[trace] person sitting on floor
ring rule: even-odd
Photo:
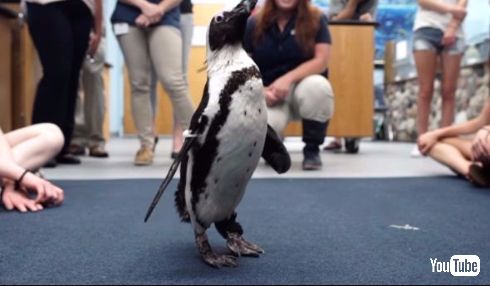
[[[488,99],[479,116],[469,121],[431,131],[424,134],[419,137],[417,142],[420,152],[424,155],[428,155],[435,160],[447,166],[456,173],[466,178],[478,186],[483,187],[490,187],[490,99]],[[459,136],[476,133],[472,140],[461,137]]]
[[[48,206],[61,204],[64,199],[64,193],[62,189],[54,185],[48,181],[32,173],[42,166],[49,160],[58,154],[64,143],[64,138],[60,128],[53,124],[49,123],[42,123],[19,129],[4,134],[0,127],[0,201],[7,210],[17,209],[21,212],[33,211],[31,212],[39,211]],[[36,194],[35,198],[30,198],[30,193]]]

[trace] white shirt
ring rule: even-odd
[[[419,5],[415,18],[413,30],[416,30],[423,27],[430,27],[439,29],[444,31],[450,22],[452,18],[452,14],[448,13],[441,13],[436,11],[423,8]],[[459,0],[435,0],[440,2],[452,4],[457,4]],[[458,30],[457,36],[462,38],[464,36],[462,26],[461,24]]]

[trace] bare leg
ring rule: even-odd
[[[463,139],[457,138],[450,138],[442,141],[434,145],[430,151],[429,156],[435,160],[451,169],[455,172],[467,178],[469,173],[469,169],[472,162],[471,159],[471,141]]]
[[[417,70],[419,85],[419,91],[417,101],[417,129],[419,136],[427,132],[428,128],[428,124],[432,98],[433,92],[434,78],[435,76],[437,57],[434,51],[415,51],[414,56]]]
[[[454,122],[455,102],[455,92],[457,87],[460,70],[460,66],[462,55],[460,54],[456,55],[452,55],[445,53],[442,56],[443,77],[442,84],[442,116],[441,127],[445,127],[450,125]]]
[[[63,145],[64,141],[63,135],[61,131],[56,125],[48,123],[34,125],[16,130],[5,134],[5,138],[11,150],[5,150],[12,153],[7,156],[12,156],[15,163],[24,168],[34,170],[39,168],[44,165],[47,161],[59,153]],[[43,209],[42,204],[32,199],[25,193],[19,190],[15,190],[13,182],[6,180],[4,185],[4,189],[0,200],[4,205],[7,210],[17,209],[21,212],[34,211],[39,211]]]
[[[459,150],[463,155],[466,158],[471,161],[472,159],[472,153],[471,148],[472,144],[472,140],[461,138],[455,137],[451,137],[453,138],[447,138],[442,140],[442,142],[453,146]]]
[[[11,147],[14,159],[18,164],[25,168],[33,170],[37,169],[44,165],[49,160],[55,156],[62,148],[64,140],[63,135],[58,127],[55,125],[47,123],[42,123],[15,130],[4,135],[8,143]]]

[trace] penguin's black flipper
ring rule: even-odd
[[[185,139],[184,144],[181,149],[177,157],[171,165],[166,177],[162,182],[146,214],[144,222],[147,222],[151,214],[158,203],[166,188],[171,181],[173,177],[178,169],[178,167],[184,156],[187,156],[187,153],[191,147],[197,137],[191,137]]]
[[[267,133],[265,142],[264,147],[262,152],[262,156],[269,165],[279,174],[284,173],[290,169],[291,163],[290,155],[289,154],[281,139],[271,127],[267,124]]]
[[[204,110],[208,103],[209,97],[208,86],[208,82],[206,82],[203,92],[203,96],[199,105],[192,117],[191,122],[189,129],[190,130],[189,134],[186,138],[182,147],[177,157],[171,165],[166,177],[161,184],[146,214],[144,222],[147,222],[151,214],[158,203],[165,190],[175,174],[180,164],[184,158],[186,158],[189,151],[197,138],[201,135],[208,120],[206,116],[201,116]]]

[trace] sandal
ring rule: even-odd
[[[328,144],[328,145],[324,147],[324,150],[328,151],[332,151],[341,150],[342,148],[342,144],[336,141],[333,141]]]
[[[478,187],[482,187],[485,188],[490,187],[490,170],[476,164],[471,164],[469,169],[469,173],[468,175],[469,179],[472,183]]]

